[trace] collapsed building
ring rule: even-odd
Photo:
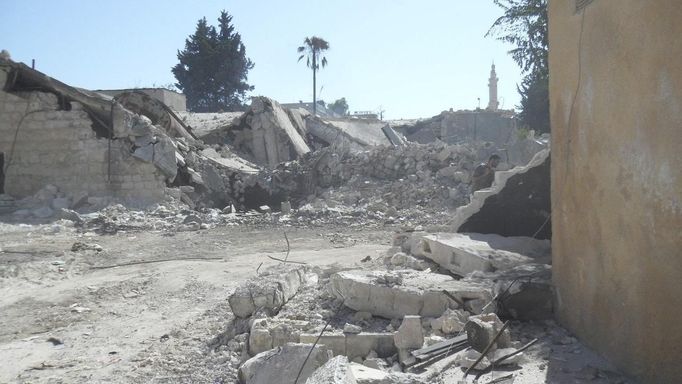
[[[188,116],[170,108],[155,95],[138,90],[107,92],[113,96],[72,87],[19,63],[3,58],[0,67],[2,117],[0,123],[0,159],[3,172],[2,191],[16,198],[26,198],[36,195],[44,186],[50,186],[48,193],[63,200],[61,205],[72,207],[117,201],[133,206],[143,206],[162,201],[170,196],[181,199],[193,208],[197,205],[223,208],[227,206],[254,207],[273,202],[271,171],[278,164],[300,158],[315,148],[333,145],[357,152],[371,145],[392,145],[403,142],[387,125],[359,121],[331,123],[312,116],[303,109],[287,110],[274,101],[263,97],[254,98],[251,107],[236,119],[202,132],[201,141],[186,122]]]

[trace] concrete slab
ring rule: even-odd
[[[385,272],[379,271],[352,270],[336,273],[330,277],[330,289],[337,298],[344,300],[345,305],[357,311],[366,311],[378,316],[389,318],[401,318],[406,315],[419,315],[427,317],[438,317],[449,308],[457,308],[466,301],[476,299],[490,300],[492,296],[492,282],[456,280],[450,276],[423,271],[405,270],[397,270]]]
[[[494,234],[482,234],[438,233],[421,236],[417,241],[412,242],[412,254],[430,259],[452,272],[463,276],[475,271],[490,272],[510,269],[519,265],[540,261],[550,262],[551,256],[550,240],[539,240],[529,237],[505,237]]]
[[[304,368],[299,379],[296,383],[305,383],[308,377],[312,375],[314,371],[324,365],[329,359],[326,347],[320,345],[316,345],[306,362],[306,358],[313,347],[313,344],[302,344],[290,343],[283,346],[267,351],[261,353],[248,360],[240,367],[238,372],[240,381],[246,384],[294,383],[299,370],[305,361]]]

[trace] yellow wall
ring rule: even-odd
[[[575,0],[550,0],[549,10],[550,70],[550,100],[552,131],[552,187],[553,267],[559,320],[588,344],[603,354],[620,368],[647,383],[682,383],[682,0],[595,0],[582,11],[575,13]]]

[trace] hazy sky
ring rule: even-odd
[[[247,80],[256,87],[251,95],[265,95],[284,103],[312,99],[312,73],[298,58],[296,51],[306,36],[317,35],[329,41],[331,48],[326,54],[329,64],[317,75],[320,98],[328,102],[345,96],[352,111],[385,109],[385,116],[390,119],[428,117],[447,109],[473,109],[479,96],[483,108],[488,102],[487,82],[491,61],[495,62],[499,79],[499,97],[502,108],[512,108],[520,102],[516,87],[521,77],[520,70],[507,54],[510,47],[483,35],[502,11],[489,0],[288,0],[191,1],[169,0],[3,0],[0,18],[0,49],[8,49],[13,60],[28,63],[35,59],[37,69],[68,84],[91,89],[114,89],[165,85],[175,81],[170,69],[177,63],[177,50],[183,48],[186,37],[194,32],[197,20],[204,16],[214,26],[222,8],[230,13],[246,47],[247,56],[256,63]]]

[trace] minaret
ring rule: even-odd
[[[494,62],[491,68],[489,82],[488,87],[489,85],[489,103],[486,110],[497,111],[499,104],[497,97],[497,87],[498,79],[496,75],[495,67]]]

